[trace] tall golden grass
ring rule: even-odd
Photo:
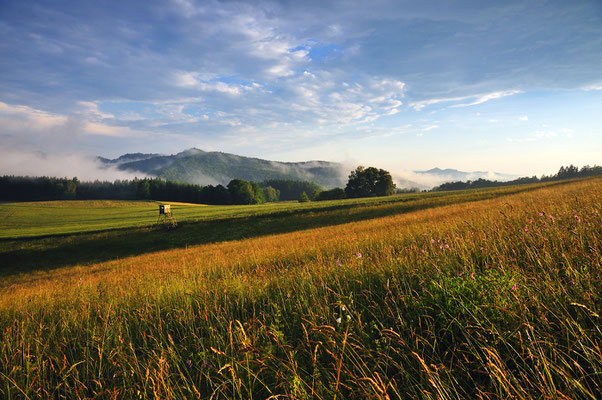
[[[434,208],[396,216],[272,236],[153,253],[89,266],[79,266],[13,277],[0,295],[0,396],[6,398],[329,398],[600,398],[602,391],[601,283],[602,179],[592,179],[496,199]]]

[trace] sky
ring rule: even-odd
[[[52,166],[66,176],[86,173],[88,156],[114,157],[135,152],[173,154],[191,147],[280,161],[324,160],[369,165],[396,171],[426,170],[434,167],[498,172],[526,176],[555,173],[561,165],[602,165],[602,1],[489,1],[192,1],[59,1],[1,0],[0,13],[0,174],[48,174]]]

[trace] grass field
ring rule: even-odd
[[[0,239],[10,239],[58,235],[150,226],[156,224],[158,219],[158,205],[164,202],[150,201],[45,201],[47,202],[0,203]],[[187,203],[165,202],[172,205],[175,218],[180,222],[211,221],[254,216],[273,216],[281,213],[288,214],[300,212],[318,212],[326,210],[403,204],[406,209],[410,206],[428,207],[465,201],[495,197],[519,191],[530,190],[534,187],[530,186],[456,192],[409,194],[375,198],[338,200],[306,203],[290,202],[269,203],[260,205],[238,206],[209,206]],[[393,205],[393,212],[398,212]]]
[[[99,229],[129,228],[73,235],[88,217],[84,211],[63,230],[53,228],[52,211],[20,235],[17,221],[0,245],[3,272],[0,299],[0,398],[240,398],[341,399],[350,398],[491,399],[602,398],[602,272],[602,179],[589,179],[559,184],[303,205],[292,203],[242,208],[184,206],[175,212],[188,222],[172,232],[149,228],[133,216],[123,225],[99,224]],[[115,213],[130,209],[156,211],[156,203],[117,205]],[[22,215],[34,222],[32,205],[3,204],[3,213],[23,205]],[[57,231],[63,235],[29,239],[17,236],[43,236]]]

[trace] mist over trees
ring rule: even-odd
[[[501,182],[499,181],[492,181],[481,178],[473,181],[468,181],[464,182],[460,181],[444,183],[432,189],[432,191],[446,191],[472,189],[526,184],[569,179],[599,175],[602,174],[602,166],[585,166],[580,169],[573,165],[567,167],[562,166],[556,174],[549,176],[543,175],[540,179],[535,176],[529,177],[521,177],[514,180]]]
[[[151,200],[172,201],[214,205],[259,204],[284,200],[298,201],[304,192],[309,200],[320,201],[359,197],[383,196],[393,194],[395,187],[388,172],[371,167],[365,168],[360,166],[350,173],[348,187],[325,190],[313,182],[286,180],[268,180],[261,183],[234,179],[225,187],[221,185],[214,186],[210,185],[204,186],[168,181],[158,178],[150,178],[126,180],[82,182],[75,178],[32,177],[4,176],[0,177],[0,201],[92,200]],[[602,175],[602,166],[585,166],[581,168],[572,165],[561,168],[556,174],[539,178],[535,176],[519,178],[511,181],[503,182],[480,179],[474,181],[445,183],[432,189],[432,191],[441,191],[471,189],[534,183],[591,176]]]

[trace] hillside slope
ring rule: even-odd
[[[99,158],[104,164],[117,164],[121,170],[139,171],[145,174],[180,182],[203,184],[226,184],[234,178],[259,182],[269,179],[280,179],[303,180],[311,181],[326,187],[343,186],[346,180],[346,170],[342,164],[323,161],[293,162],[294,163],[271,161],[219,152],[207,152],[193,148],[174,155],[145,154],[125,155],[113,160]]]

